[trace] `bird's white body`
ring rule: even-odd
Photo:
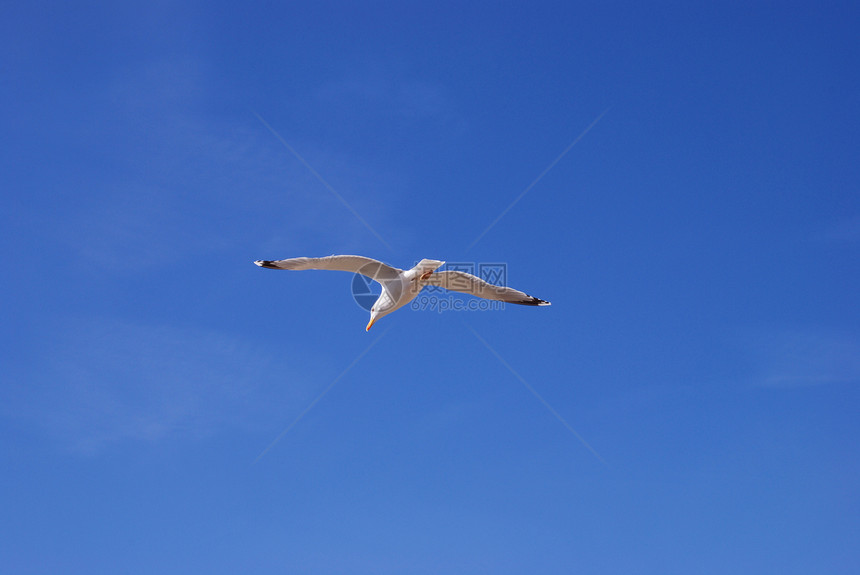
[[[424,259],[411,269],[405,271],[395,278],[388,280],[378,280],[382,287],[382,292],[371,310],[371,325],[374,320],[374,311],[377,311],[376,318],[391,313],[411,302],[420,292],[427,283],[427,277],[444,264],[444,261]]]
[[[361,256],[343,255],[334,255],[323,258],[308,258],[302,257],[276,261],[264,260],[255,261],[256,265],[269,268],[291,270],[320,269],[347,271],[361,274],[379,283],[382,288],[381,293],[371,309],[371,318],[366,329],[369,330],[378,319],[395,311],[412,301],[427,284],[475,295],[479,297],[524,305],[544,306],[550,303],[508,287],[492,285],[473,275],[458,271],[433,272],[445,263],[444,261],[424,259],[408,271],[389,266],[377,260]]]

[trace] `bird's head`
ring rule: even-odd
[[[379,312],[372,308],[369,322],[366,327],[366,331],[369,331],[370,329],[378,319],[383,316]]]
[[[384,286],[382,292],[377,300],[372,306],[370,314],[370,320],[365,331],[369,331],[376,321],[381,318],[397,309],[397,304],[396,300]]]

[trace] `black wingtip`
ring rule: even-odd
[[[552,304],[548,301],[544,300],[531,296],[528,296],[528,299],[516,301],[509,301],[505,303],[512,303],[521,305],[538,306],[548,306]]]
[[[258,260],[254,262],[255,264],[261,267],[273,269],[277,269],[277,267],[275,266],[273,261],[262,260]]]

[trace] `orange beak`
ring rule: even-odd
[[[378,318],[372,318],[369,322],[366,328],[366,331],[369,331]]]

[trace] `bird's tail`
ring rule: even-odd
[[[428,259],[423,259],[412,268],[417,271],[420,275],[428,272],[432,272],[446,263],[443,261]]]

